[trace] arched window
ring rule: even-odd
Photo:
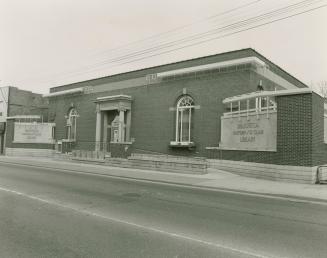
[[[186,95],[182,97],[181,97],[177,103],[176,114],[176,142],[179,143],[190,143],[192,142],[193,124],[192,119],[194,107],[194,101],[190,96]]]
[[[76,139],[77,117],[79,117],[79,116],[75,108],[72,108],[69,113],[67,120],[67,139],[73,141],[77,140]]]

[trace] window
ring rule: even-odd
[[[194,107],[194,101],[191,97],[186,95],[179,99],[177,103],[176,118],[176,137],[175,139],[176,143],[185,144],[193,143],[192,142],[193,124],[192,120]]]
[[[157,74],[150,74],[146,75],[146,80],[148,83],[152,83],[156,81],[157,79]]]
[[[79,117],[79,116],[75,108],[74,108],[70,110],[67,120],[67,125],[66,123],[67,129],[67,139],[73,141],[77,140],[76,139],[76,133],[77,117]]]

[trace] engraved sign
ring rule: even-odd
[[[221,142],[219,146],[223,149],[240,150],[267,151],[276,151],[277,141],[277,113],[270,113],[268,118],[266,114],[253,115],[238,117],[221,117]]]
[[[54,142],[53,137],[53,130],[54,124],[52,123],[16,123],[15,121],[14,126],[14,142],[21,143],[44,143],[51,144]]]

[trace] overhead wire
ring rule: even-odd
[[[149,48],[155,48],[163,44],[168,44],[177,40],[184,36],[183,33],[187,37],[193,36],[199,33],[203,31],[203,28],[211,27],[226,24],[230,24],[233,18],[239,18],[239,12],[247,12],[257,10],[259,4],[266,0],[259,0],[257,1],[251,2],[245,5],[239,6],[235,8],[220,13],[201,20],[197,22],[191,23],[187,25],[178,27],[178,29],[174,29],[170,31],[171,33],[156,34],[159,36],[157,37],[149,38],[145,38],[145,40],[141,40],[138,42],[142,45],[136,44],[131,44],[130,48],[119,47],[111,54],[109,56],[105,54],[101,56],[102,61],[96,62],[92,65],[96,65],[101,62],[106,61],[113,58],[121,57],[125,55],[133,54],[134,52],[147,50]],[[253,7],[254,3],[256,8],[251,8],[248,10],[249,7]],[[227,13],[229,15],[226,17]],[[215,19],[213,22],[213,17]],[[196,31],[201,30],[200,32]],[[198,26],[203,25],[200,27]]]
[[[99,52],[95,56],[102,54],[101,58],[108,62],[108,57],[105,56],[105,53],[109,53],[115,50],[114,56],[120,55],[127,51],[128,54],[132,50],[124,48],[128,46],[133,46],[133,49],[137,48],[137,44],[143,43],[144,44],[149,43],[148,40],[157,40],[161,39],[160,44],[162,44],[162,37],[166,38],[172,36],[172,33],[178,32],[178,36],[180,36],[180,32],[186,28],[190,28],[196,24],[203,23],[212,19],[216,19],[225,15],[230,14],[258,3],[265,0],[256,0],[251,2],[250,2],[219,13],[202,19],[198,21],[174,28],[174,29],[157,34],[153,35],[149,37],[126,44],[119,47],[110,49],[105,51]],[[79,72],[80,70],[85,71],[85,69],[90,69],[104,61],[100,61],[92,64],[93,65],[88,65],[84,66],[77,70],[76,69],[72,72],[63,72],[66,74]],[[153,42],[156,46],[156,42]],[[55,74],[60,76],[61,72],[60,74]],[[120,52],[116,50],[121,50]],[[143,47],[145,46],[140,46]]]
[[[116,62],[132,57],[136,56],[153,51],[156,51],[165,48],[174,46],[178,44],[203,38],[204,37],[219,33],[220,32],[225,30],[229,30],[236,29],[240,27],[245,26],[252,23],[271,18],[271,17],[283,14],[310,5],[310,2],[315,2],[311,0],[306,0],[294,5],[288,6],[285,8],[278,9],[267,13],[238,22],[222,27],[221,27],[201,33],[194,36],[187,37],[177,40],[163,44],[150,48],[144,50],[133,52],[132,53],[115,58],[109,59],[102,63],[98,63],[99,65]],[[318,1],[324,1],[320,0]]]
[[[168,42],[164,42],[142,50],[134,51],[117,57],[107,58],[103,61],[90,65],[84,70],[71,73],[65,77],[60,78],[66,78],[73,77],[80,74],[85,74],[126,64],[132,63],[149,58],[179,50],[208,42],[253,29],[264,26],[268,24],[287,19],[298,15],[316,10],[324,7],[327,5],[323,5],[299,12],[299,9],[307,8],[325,0],[305,0],[280,8],[249,18],[223,26],[218,27],[199,33]],[[169,31],[157,34],[144,39],[129,43],[115,49],[121,49],[127,46],[132,46],[136,43],[146,42],[147,39],[157,39],[164,35],[169,36],[169,32],[176,32],[181,28],[190,27],[197,23],[196,22],[181,26]],[[262,0],[258,0],[226,11],[219,14],[208,17],[207,20],[209,20],[237,10],[242,10],[251,5],[258,4]],[[273,19],[289,13],[294,13],[284,17]],[[270,20],[268,22],[260,23],[266,20]],[[297,14],[293,12],[298,11]],[[109,66],[108,64],[114,64]],[[113,51],[114,49],[108,50]]]
[[[258,3],[263,1],[265,0],[256,0],[227,10],[207,17],[194,22],[189,23],[181,26],[176,27],[170,30],[169,30],[146,37],[139,40],[133,41],[126,44],[103,51],[99,52],[99,55],[101,55],[122,49],[133,45],[134,46],[137,44],[146,42],[146,41],[155,39],[156,40],[161,38],[161,37],[169,35],[174,32],[179,32],[185,28],[189,28],[197,24],[209,21],[218,17],[220,17],[224,15],[229,14],[238,10],[243,9],[250,6]]]
[[[119,62],[119,64],[114,65],[107,67],[109,68],[141,60],[151,57],[178,50],[188,47],[200,44],[216,39],[224,37],[252,29],[263,26],[276,21],[283,20],[284,18],[276,19],[271,22],[261,24],[244,29],[238,30],[242,27],[250,25],[255,22],[261,21],[266,19],[274,17],[273,14],[278,14],[276,15],[284,14],[290,10],[279,9],[272,12],[266,13],[257,17],[253,17],[249,19],[236,23],[229,25],[224,28],[219,28],[220,32],[225,32],[227,33],[221,36],[208,39],[197,42],[180,47],[158,53],[135,59],[129,60],[132,57],[136,57],[141,56],[145,54],[151,54],[153,50],[145,52],[136,53],[132,56],[130,55],[127,57],[122,57],[118,59],[109,60],[108,61],[97,65],[106,65],[111,63],[115,63]],[[320,6],[320,7],[307,10],[308,11],[300,12],[299,14],[286,16],[285,18],[291,17],[307,12],[324,7],[325,6]],[[162,45],[161,47],[156,49],[156,51],[164,49]],[[233,32],[229,33],[230,30],[236,30],[238,31]],[[213,35],[218,33],[216,28]],[[300,3],[306,3],[311,1],[303,1]],[[97,67],[88,71],[94,71]],[[173,47],[176,45],[171,45],[168,47]],[[292,12],[298,8],[291,10]],[[120,62],[126,60],[128,62]],[[186,43],[189,41],[182,41]],[[195,39],[201,39],[201,37]]]
[[[242,32],[247,31],[264,26],[270,24],[283,20],[287,19],[306,13],[311,12],[315,10],[323,8],[327,6],[327,4],[326,4],[307,10],[284,17],[268,22],[254,26],[244,29],[217,37],[206,40],[200,41],[202,42],[193,43],[193,44],[171,50],[159,53],[159,54],[156,55],[160,55],[166,53],[167,53],[181,49],[204,43],[209,41],[218,39],[232,35]],[[126,64],[128,63],[137,61],[142,60],[146,58],[152,57],[153,56],[148,56],[146,57],[132,60],[128,62],[117,64],[120,65]],[[116,65],[112,66],[113,67]]]
[[[274,11],[266,13],[241,21],[216,28],[203,32],[177,39],[172,41],[160,43],[150,47],[139,50],[134,50],[130,51],[126,54],[122,55],[115,53],[116,57],[108,57],[103,61],[95,63],[92,66],[105,64],[110,62],[114,62],[122,60],[139,55],[144,54],[150,51],[155,51],[159,50],[163,48],[172,47],[177,44],[184,43],[184,42],[196,40],[206,36],[210,36],[211,34],[215,34],[223,30],[232,29],[235,27],[247,25],[246,23],[249,23],[269,18],[268,16],[281,15],[279,14],[285,13],[289,11],[293,11],[298,8],[302,8],[315,2],[318,0],[306,0],[298,3],[274,10]],[[323,1],[319,0],[317,1]]]

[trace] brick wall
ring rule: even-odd
[[[228,159],[241,160],[279,164],[295,163],[299,162],[304,166],[312,162],[303,156],[311,153],[311,145],[304,141],[302,147],[303,155],[295,155],[293,150],[300,146],[296,138],[291,139],[288,133],[294,129],[294,137],[308,134],[305,129],[296,129],[294,123],[290,123],[290,119],[306,120],[311,118],[311,106],[306,106],[312,101],[309,93],[307,97],[291,96],[278,98],[279,112],[290,111],[289,119],[282,115],[278,119],[278,153],[260,152],[237,152],[233,151],[213,152],[206,153],[206,146],[218,146],[220,139],[220,117],[224,111],[222,100],[228,97],[256,91],[261,79],[266,90],[280,89],[279,86],[257,74],[251,65],[240,65],[217,70],[197,72],[179,76],[172,76],[156,83],[113,90],[109,90],[111,83],[145,77],[148,74],[212,63],[252,56],[256,56],[267,63],[272,71],[300,88],[306,86],[252,49],[246,49],[237,51],[170,64],[72,84],[53,88],[50,92],[56,92],[73,88],[91,86],[95,89],[94,93],[78,95],[66,95],[50,98],[50,121],[56,122],[56,140],[66,139],[66,117],[71,107],[75,107],[80,115],[77,122],[77,140],[74,149],[94,150],[95,132],[96,125],[95,102],[97,97],[101,97],[122,94],[132,96],[132,114],[131,137],[135,139],[132,148],[134,152],[154,152],[174,155],[197,156],[205,156],[224,157]],[[194,110],[193,119],[194,123],[193,134],[196,146],[193,150],[169,147],[169,142],[175,140],[175,127],[176,111],[169,111],[176,106],[176,102],[186,89],[187,94],[193,97],[200,109]],[[308,109],[303,117],[302,109],[296,111],[297,106],[303,103]],[[96,93],[96,89],[104,89],[108,86],[108,91]],[[283,142],[292,142],[291,147]]]
[[[315,145],[320,141],[319,147],[323,140],[323,132],[321,132],[321,128],[323,128],[323,121],[318,117],[322,117],[323,108],[319,105],[313,104],[313,100],[316,100],[317,96],[316,94],[301,94],[297,95],[281,96],[277,97],[277,152],[253,151],[239,151],[217,150],[208,150],[207,154],[209,158],[214,158],[226,160],[242,161],[264,163],[281,165],[310,166],[317,164],[318,160],[317,160],[319,152],[317,148],[313,151]],[[323,156],[327,154],[326,150],[324,153],[320,154]],[[313,117],[317,117],[315,122],[313,121]],[[316,159],[312,159],[313,152]],[[318,113],[313,113],[313,111],[319,111]]]
[[[48,118],[48,99],[43,98],[41,94],[37,94],[29,91],[21,90],[15,87],[10,87],[9,97],[9,101],[8,116],[25,115],[38,115],[42,117],[46,122]]]
[[[320,96],[319,95],[314,93],[312,96],[312,136],[313,134],[312,143],[312,161],[313,165],[318,165],[327,164],[327,145],[324,141],[324,99]]]
[[[102,93],[77,96],[68,96],[52,99],[50,105],[55,109],[56,139],[66,138],[66,121],[64,116],[72,106],[76,107],[80,115],[78,119],[76,149],[94,150],[95,128],[96,121],[94,100],[98,97],[111,95],[124,94],[133,96],[132,109],[132,120],[131,137],[136,139],[132,147],[134,152],[154,152],[178,155],[206,156],[213,158],[284,165],[309,166],[326,163],[325,155],[327,148],[323,141],[323,104],[320,97],[315,94],[303,94],[277,97],[278,112],[277,117],[277,152],[243,151],[206,151],[204,147],[217,146],[220,139],[220,122],[219,115],[223,113],[223,106],[221,102],[224,98],[252,91],[254,86],[249,83],[250,71],[240,71],[236,74],[232,72],[203,78],[164,82],[155,86],[146,86]],[[178,96],[182,95],[184,87],[193,98],[200,109],[194,111],[194,139],[196,146],[195,150],[181,149],[173,149],[169,147],[169,141],[174,140],[175,130],[175,111],[169,111],[169,107],[174,107]]]
[[[130,88],[99,93],[70,96],[65,96],[55,97],[50,99],[50,113],[53,120],[56,124],[56,139],[58,140],[66,138],[66,121],[65,116],[73,105],[76,108],[80,116],[77,122],[77,142],[75,148],[89,149],[90,150],[94,148],[96,119],[94,100],[98,97],[123,94],[132,96],[132,114],[131,137],[135,139],[133,146],[134,151],[166,153],[176,155],[183,155],[204,156],[206,147],[218,144],[220,136],[220,121],[219,116],[223,111],[222,100],[227,97],[254,91],[257,85],[252,85],[250,76],[253,72],[249,67],[245,67],[241,70],[215,73],[214,72],[200,75],[194,75],[187,78],[176,78],[172,80],[166,80],[158,84]],[[176,106],[176,102],[183,93],[183,89],[186,89],[186,93],[193,97],[196,105],[200,106],[200,109],[194,110],[194,139],[196,146],[195,150],[181,149],[174,149],[169,147],[170,141],[175,140],[175,121],[176,111],[170,111],[169,109]]]

